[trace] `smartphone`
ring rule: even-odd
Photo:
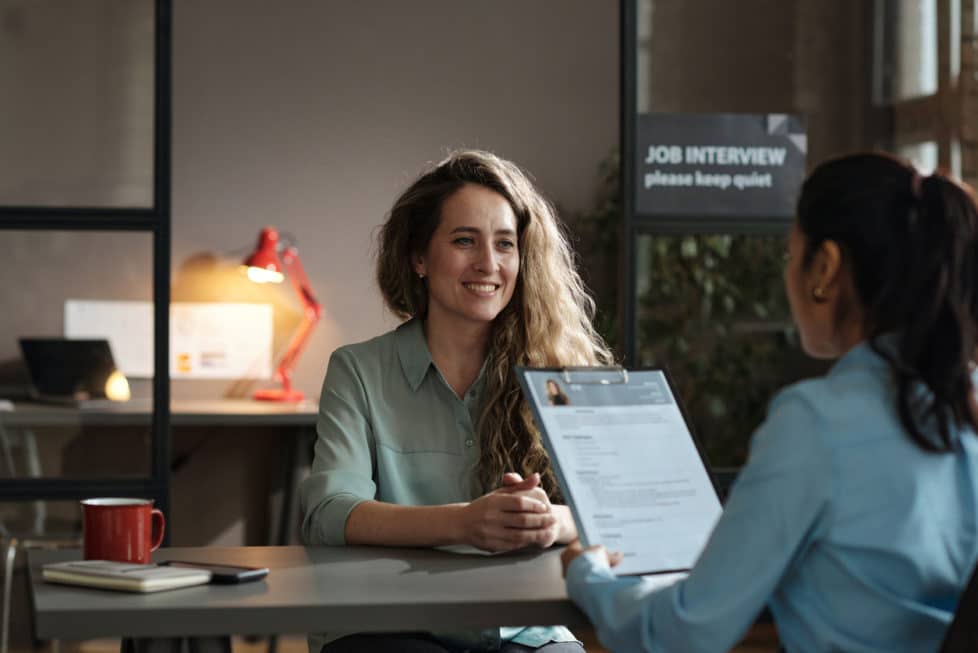
[[[212,572],[211,582],[217,584],[234,584],[248,582],[263,579],[269,572],[269,568],[263,568],[185,561],[170,560],[159,562],[160,565],[208,570]]]

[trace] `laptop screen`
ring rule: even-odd
[[[20,338],[19,343],[34,389],[39,397],[61,398],[79,400],[105,398],[106,381],[116,368],[108,341],[104,339],[93,339],[79,340],[59,338]]]

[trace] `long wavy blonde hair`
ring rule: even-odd
[[[515,366],[545,367],[610,364],[614,358],[593,327],[594,305],[575,266],[574,256],[563,227],[552,206],[538,192],[521,168],[486,151],[458,150],[419,177],[396,201],[380,232],[377,271],[378,284],[389,309],[401,318],[426,317],[428,301],[427,286],[415,273],[411,265],[412,255],[424,253],[439,222],[442,203],[465,184],[478,184],[499,193],[508,201],[516,215],[520,268],[512,300],[495,319],[488,351],[483,408],[476,426],[482,446],[476,474],[484,492],[499,487],[503,473],[516,470],[525,476],[540,471],[543,487],[552,499],[560,500],[560,490],[527,403],[522,394],[515,372]]]

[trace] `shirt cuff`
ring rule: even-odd
[[[345,526],[349,515],[356,506],[367,499],[351,494],[340,494],[332,497],[319,510],[319,514],[315,516],[319,526],[316,529],[321,543],[331,546],[345,546]]]
[[[569,595],[576,600],[575,596],[587,583],[589,578],[615,579],[607,560],[607,557],[602,555],[597,551],[588,551],[583,553],[571,562],[566,572],[566,583]]]

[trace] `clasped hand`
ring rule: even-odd
[[[503,486],[472,501],[463,509],[463,525],[465,542],[478,548],[494,552],[510,551],[532,545],[544,548],[551,546],[557,539],[560,530],[558,521],[547,495],[540,485],[540,475],[535,473],[524,479],[517,473],[506,473],[503,477]]]

